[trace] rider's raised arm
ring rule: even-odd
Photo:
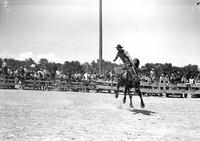
[[[113,59],[114,63],[118,58],[119,57],[118,52],[114,60]]]

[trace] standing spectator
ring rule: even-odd
[[[174,74],[171,74],[170,78],[170,82],[171,84],[175,84],[175,78]]]
[[[96,73],[92,73],[91,76],[91,80],[96,80],[97,78],[97,74]]]
[[[8,75],[7,69],[8,69],[7,59],[4,59],[2,63],[2,71],[4,75]]]
[[[22,67],[20,67],[20,77],[24,77],[25,73],[24,68]]]
[[[89,81],[88,73],[86,73],[88,72],[84,73],[82,80],[85,81]]]
[[[110,73],[110,78],[113,83],[114,79],[114,70],[110,70],[109,75]]]
[[[154,82],[156,77],[155,74],[155,69],[153,67],[150,72],[150,79],[152,83]]]
[[[81,77],[82,77],[80,72],[76,71],[78,72],[75,73],[76,81],[80,81],[79,82],[81,81]]]
[[[105,81],[109,81],[110,79],[110,75],[109,71],[105,73]]]
[[[193,82],[195,82],[193,77],[191,76],[189,79],[189,84],[191,84],[191,85],[195,83]]]
[[[56,70],[55,75],[55,79],[60,79],[61,75],[61,72],[58,70]]]
[[[164,81],[165,83],[169,83],[169,77],[170,76],[166,75]]]
[[[195,79],[195,84],[199,84],[200,82],[200,74],[198,74],[198,75]]]
[[[7,70],[7,74],[10,76],[14,75],[13,74],[13,71],[10,66],[9,68],[8,66]]]
[[[181,79],[181,83],[184,84],[188,82],[186,77],[184,75]]]
[[[175,77],[175,81],[178,83],[182,82],[181,81],[181,75],[179,71],[178,71]]]
[[[76,71],[74,75],[74,78],[76,82],[78,79],[78,72]]]
[[[87,92],[90,90],[86,87],[89,85],[90,78],[90,74],[86,72],[87,73],[84,73],[82,80],[82,84],[83,88],[82,91],[84,92],[88,91]]]
[[[165,77],[163,73],[160,77],[159,81],[160,83],[164,83]]]

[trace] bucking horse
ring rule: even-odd
[[[143,101],[141,92],[140,91],[140,81],[139,77],[138,68],[140,63],[139,59],[135,58],[136,59],[132,60],[129,54],[126,50],[124,50],[122,46],[119,43],[116,48],[118,52],[117,53],[115,59],[112,61],[116,61],[119,57],[121,59],[125,66],[123,69],[125,69],[125,73],[122,73],[119,78],[118,81],[117,87],[117,91],[115,97],[118,98],[119,87],[121,86],[125,86],[125,88],[123,102],[124,104],[126,101],[126,93],[128,92],[130,100],[130,105],[131,109],[133,107],[132,100],[131,88],[135,88],[135,92],[140,96],[141,103],[141,107],[144,108],[145,106]]]
[[[120,74],[119,75],[118,79],[117,80],[117,90],[115,96],[115,98],[118,98],[119,88],[125,86],[124,94],[123,103],[126,103],[126,94],[128,93],[130,101],[130,107],[133,108],[132,97],[131,89],[134,88],[135,88],[134,94],[135,93],[137,93],[139,95],[141,102],[141,107],[144,108],[145,106],[142,96],[140,89],[140,80],[138,75],[131,75],[131,73],[128,69],[124,69],[124,72]]]

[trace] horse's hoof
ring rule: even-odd
[[[145,104],[141,104],[141,107],[144,108],[145,108]]]
[[[123,104],[126,103],[126,99],[123,99]]]
[[[117,93],[115,96],[116,100],[118,97]]]
[[[130,104],[130,108],[133,108],[133,106],[134,105]]]

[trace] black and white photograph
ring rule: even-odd
[[[200,141],[200,21],[200,0],[0,0],[0,141]]]

